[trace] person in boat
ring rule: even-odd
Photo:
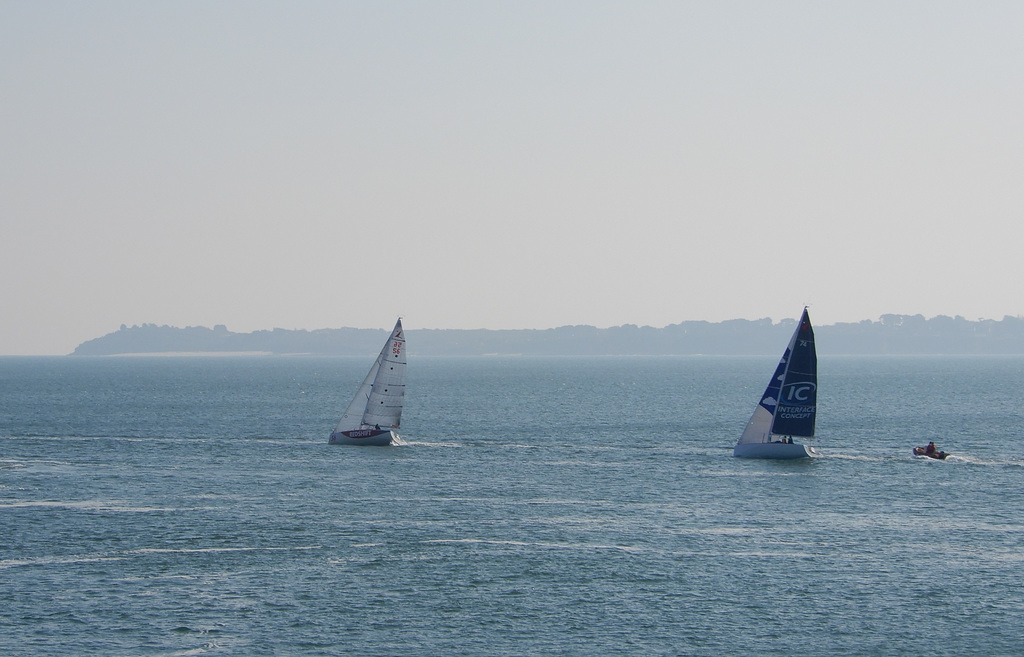
[[[380,428],[379,424],[375,424],[375,430],[379,431],[380,429]]]
[[[935,454],[937,450],[934,442],[929,442],[925,449],[925,455],[931,455]]]

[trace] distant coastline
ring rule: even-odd
[[[776,322],[766,318],[755,320],[729,320],[721,322],[689,321],[658,328],[630,324],[607,328],[579,325],[548,329],[476,330],[452,329],[408,329],[410,355],[464,356],[508,355],[773,355],[788,339],[797,320],[787,319]],[[242,333],[231,332],[222,324],[212,328],[145,325],[122,326],[116,331],[82,343],[73,351],[72,356],[155,355],[279,355],[300,354],[342,356],[375,354],[387,330],[346,328],[310,330],[273,329]],[[1024,354],[1024,318],[1007,316],[1000,320],[969,321],[962,317],[907,315],[888,314],[875,321],[867,320],[814,327],[819,354],[869,355],[874,354],[998,355]]]

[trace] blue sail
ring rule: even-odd
[[[771,433],[777,435],[807,437],[814,437],[816,410],[817,365],[813,330],[807,310],[805,309],[785,355],[780,366],[785,365],[781,380],[773,379],[773,384],[778,381],[781,385],[778,389]]]
[[[786,369],[790,356],[790,350],[788,347],[782,357],[761,398],[759,405],[773,415],[774,415],[778,399],[784,378]]]

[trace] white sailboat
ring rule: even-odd
[[[815,429],[817,372],[814,336],[807,309],[805,307],[800,321],[785,351],[746,428],[734,448],[733,456],[746,458],[789,459],[817,456],[818,452],[811,446],[793,442],[793,438],[813,438]]]
[[[401,441],[397,432],[399,425],[404,403],[406,358],[404,331],[399,317],[391,334],[346,411],[330,436],[329,444],[384,446]]]

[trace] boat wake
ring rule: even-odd
[[[822,454],[822,458],[852,461],[869,462],[881,462],[889,460],[892,460],[892,457],[886,456],[876,456],[860,454],[847,454],[830,452],[826,454]]]
[[[402,444],[406,446],[429,447],[448,447],[452,448],[465,446],[456,442],[444,441],[440,441],[436,442],[432,441],[404,441]]]
[[[1018,458],[1006,459],[988,459],[966,455],[962,455],[950,454],[943,462],[949,463],[950,462],[988,467],[1024,467],[1024,460]],[[934,460],[925,458],[928,460]]]

